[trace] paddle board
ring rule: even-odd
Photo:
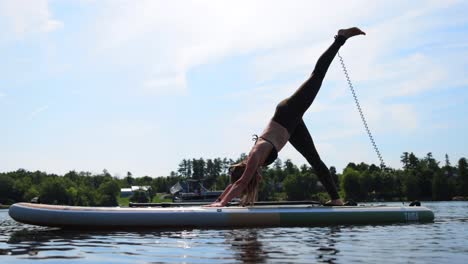
[[[172,207],[166,208],[148,207],[144,208],[116,207],[86,207],[51,205],[27,203],[16,203],[9,208],[9,215],[17,221],[28,224],[43,226],[69,228],[89,228],[93,229],[112,228],[143,228],[192,227],[199,228],[222,227],[266,227],[309,226],[363,224],[380,224],[426,222],[431,222],[435,219],[433,212],[426,207],[384,206],[341,206],[331,207],[312,205],[277,205],[242,207],[224,207],[218,208],[197,206],[189,207]]]

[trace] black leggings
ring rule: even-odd
[[[337,36],[334,42],[321,56],[317,62],[314,70],[309,79],[290,97],[280,102],[276,108],[273,120],[277,122],[286,128],[290,135],[289,141],[306,159],[316,172],[319,179],[332,199],[340,199],[337,190],[328,168],[321,159],[317,151],[310,134],[302,118],[305,112],[310,106],[314,100],[320,88],[326,73],[333,59],[346,40],[343,36]]]

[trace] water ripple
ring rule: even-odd
[[[4,263],[24,262],[28,260],[53,260],[72,263],[80,262],[93,263],[109,262],[118,263],[234,263],[244,262],[249,263],[401,263],[468,263],[468,226],[468,202],[451,202],[449,203],[426,203],[436,214],[435,223],[425,224],[369,226],[336,226],[332,227],[227,229],[211,230],[205,229],[110,231],[77,231],[38,227],[17,223],[8,217],[7,211],[0,211],[0,260]]]

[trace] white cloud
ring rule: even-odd
[[[313,43],[318,39],[327,36],[331,39],[341,25],[364,15],[371,14],[377,5],[371,1],[366,5],[366,9],[356,13],[349,13],[348,10],[360,9],[361,3],[357,1],[348,1],[337,6],[333,4],[329,4],[307,1],[297,1],[294,5],[280,1],[243,1],[229,2],[207,1],[164,2],[154,1],[121,2],[111,1],[103,4],[101,17],[94,23],[97,45],[93,44],[96,54],[109,54],[107,60],[114,61],[112,54],[122,54],[119,60],[131,64],[145,64],[147,69],[142,71],[143,79],[151,83],[157,83],[155,79],[161,78],[155,72],[166,72],[168,68],[174,76],[163,76],[162,79],[178,79],[196,66],[217,61],[227,57],[287,46],[297,42]]]
[[[4,36],[2,38],[6,39],[10,36],[15,39],[21,39],[30,34],[41,33],[46,33],[54,31],[63,27],[63,22],[52,17],[52,14],[49,8],[49,2],[46,0],[37,0],[33,1],[23,0],[17,0],[13,1],[0,1],[0,25],[3,24],[6,26],[2,28]]]
[[[153,79],[150,79],[144,82],[144,86],[145,90],[152,94],[186,94],[186,78],[184,74],[180,72],[176,74],[171,74],[164,76],[159,75],[153,76]]]
[[[63,27],[63,22],[57,20],[49,19],[43,24],[43,25],[40,29],[40,31],[47,32],[51,32],[59,29]]]
[[[400,104],[398,105],[390,105],[387,110],[389,114],[382,120],[388,120],[385,122],[393,122],[392,127],[394,128],[405,129],[409,131],[414,131],[418,128],[419,124],[418,114],[416,112],[413,106],[409,105]]]
[[[182,2],[146,1],[97,1],[88,4],[98,10],[96,19],[88,22],[88,30],[81,38],[90,40],[82,50],[90,50],[93,61],[105,68],[123,67],[140,83],[134,83],[144,90],[154,94],[187,93],[189,88],[187,81],[188,72],[199,65],[214,63],[226,58],[239,55],[254,55],[249,67],[259,83],[280,78],[291,73],[309,74],[317,58],[330,43],[337,29],[347,26],[361,26],[369,35],[352,41],[342,51],[355,81],[370,81],[393,78],[394,85],[406,81],[393,72],[406,71],[406,67],[392,68],[403,56],[394,56],[395,51],[420,45],[429,39],[423,32],[430,30],[429,23],[434,27],[446,23],[447,19],[431,19],[430,14],[454,6],[458,1],[430,1],[423,5],[405,1],[380,2],[372,1],[348,1],[339,4],[308,1],[296,1],[292,4],[280,1],[238,1],[234,2],[214,1],[186,1]],[[342,80],[342,72],[331,69],[328,80]],[[436,63],[425,57],[431,71]],[[428,89],[435,81],[423,85],[421,91]],[[412,69],[421,71],[420,67],[411,64]],[[411,83],[407,83],[415,91],[419,90]],[[349,12],[349,10],[361,10],[358,12]],[[449,20],[460,21],[454,18]]]
[[[47,105],[43,105],[45,106],[42,106],[36,109],[32,112],[30,113],[29,118],[32,119],[36,118],[38,115],[44,112],[49,109],[49,106]]]

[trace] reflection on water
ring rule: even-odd
[[[81,231],[41,228],[33,228],[24,225],[22,229],[11,232],[7,239],[8,249],[0,249],[0,255],[24,256],[22,258],[39,259],[71,259],[84,258],[88,255],[115,253],[131,256],[144,255],[151,255],[149,248],[156,247],[169,249],[173,248],[186,249],[201,249],[199,259],[214,258],[209,254],[217,252],[220,260],[235,260],[247,263],[264,263],[276,260],[280,262],[287,260],[293,261],[298,260],[298,256],[315,256],[316,260],[331,263],[336,260],[335,255],[340,251],[333,246],[339,231],[338,227],[321,228],[317,230],[312,230],[305,228],[297,230],[279,229],[255,229],[201,230],[165,230],[161,231],[141,230],[136,231],[114,232]],[[146,259],[150,262],[159,262],[161,257],[167,259],[178,257],[187,258],[189,254],[178,255],[176,250],[172,250],[173,256],[167,250],[165,255],[159,255],[154,259]],[[218,250],[214,248],[221,246]],[[190,257],[194,257],[193,253]]]
[[[272,260],[285,261],[289,260],[293,262],[298,259],[298,255],[304,255],[304,249],[311,250],[310,255],[315,255],[318,261],[332,263],[335,259],[334,255],[339,252],[334,246],[335,242],[334,238],[338,236],[339,227],[331,227],[327,228],[319,228],[320,232],[315,232],[309,228],[306,228],[292,232],[287,229],[280,230],[270,229],[251,229],[231,230],[225,233],[225,243],[230,244],[235,254],[235,259],[240,260],[246,263],[258,263],[271,262]],[[296,245],[300,241],[302,245],[299,249]]]
[[[108,231],[103,232],[66,230],[38,227],[20,224],[9,218],[6,211],[0,211],[0,260],[4,263],[19,263],[32,259],[55,259],[59,261],[98,263],[104,262],[123,263],[135,262],[148,263],[186,262],[191,263],[269,263],[273,262],[316,263],[346,263],[350,262],[385,263],[403,262],[420,263],[468,263],[468,231],[467,227],[468,217],[468,202],[455,203],[425,203],[436,212],[436,223],[426,224],[375,226],[339,226],[333,227],[232,229],[136,230]]]
[[[231,245],[232,249],[235,253],[235,259],[237,259],[247,263],[262,263],[266,261],[266,252],[264,251],[262,243],[258,239],[258,230],[240,229],[242,230],[231,230],[225,233],[225,242]]]

